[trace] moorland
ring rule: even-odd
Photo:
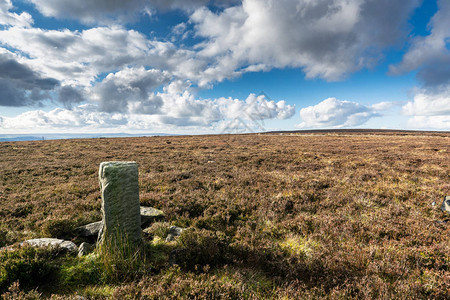
[[[101,203],[98,180],[98,165],[104,161],[136,161],[139,165],[140,204],[165,211],[165,220],[153,224],[137,255],[107,256],[97,252],[81,257],[71,254],[62,254],[53,249],[39,249],[20,247],[13,251],[0,250],[0,292],[4,299],[25,298],[68,298],[72,297],[130,299],[148,298],[319,299],[365,299],[450,299],[450,215],[439,209],[445,195],[450,195],[450,132],[352,131],[303,132],[229,135],[118,138],[0,142],[0,247],[16,244],[26,239],[40,237],[70,238],[70,233],[78,226],[101,220]],[[170,225],[192,228],[172,242],[163,241]],[[178,253],[176,263],[170,260],[173,253]]]

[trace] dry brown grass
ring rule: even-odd
[[[197,235],[220,236],[220,244],[227,248],[222,260],[215,260],[212,269],[200,261],[197,268],[177,271],[172,268],[156,275],[150,272],[134,283],[124,283],[115,295],[140,292],[139,296],[172,297],[168,290],[182,297],[195,296],[265,297],[310,298],[448,298],[450,281],[450,222],[442,222],[450,217],[439,210],[443,197],[450,194],[450,133],[340,132],[292,134],[196,136],[69,140],[0,143],[0,243],[11,243],[25,238],[53,234],[51,225],[57,220],[70,227],[100,220],[100,198],[97,177],[99,162],[113,160],[133,160],[138,162],[141,204],[163,209],[169,223],[197,228]],[[163,284],[167,289],[138,288],[147,284]],[[199,252],[204,251],[202,244],[198,241]]]

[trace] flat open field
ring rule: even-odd
[[[448,299],[450,295],[450,216],[439,209],[445,195],[450,195],[450,133],[360,132],[340,131],[278,134],[156,137],[16,142],[0,142],[0,247],[36,237],[65,236],[75,227],[102,219],[97,167],[102,161],[131,160],[139,163],[140,204],[165,211],[165,221],[154,225],[154,235],[146,238],[143,263],[132,268],[116,268],[117,276],[108,275],[104,261],[95,254],[80,258],[69,255],[55,257],[48,253],[20,252],[15,259],[11,253],[0,253],[0,292],[5,292],[18,279],[20,287],[11,288],[7,295],[23,295],[47,297],[51,294],[78,295],[95,298],[146,298],[284,298],[291,299],[342,298],[425,298]],[[32,268],[36,263],[45,272],[53,273],[44,282],[18,274],[18,265]],[[170,225],[193,228],[174,242],[163,243],[165,229]],[[170,264],[170,253],[180,253],[176,265]]]

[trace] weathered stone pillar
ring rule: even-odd
[[[106,241],[115,245],[119,242],[127,241],[130,245],[140,243],[142,238],[139,194],[138,177],[138,166],[136,162],[101,162],[99,169],[99,178],[102,200],[102,208],[103,228],[101,232],[100,241],[102,243]]]

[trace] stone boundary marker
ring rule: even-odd
[[[140,208],[138,178],[138,166],[136,162],[101,162],[99,169],[99,179],[102,201],[102,221],[104,225],[100,235],[100,242],[124,242],[124,238],[129,244],[139,244],[142,240],[141,221]],[[122,240],[117,241],[118,238]]]

